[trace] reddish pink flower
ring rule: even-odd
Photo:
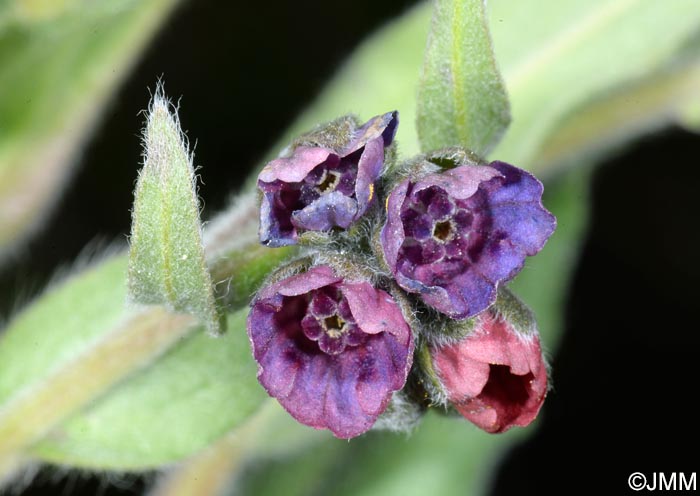
[[[537,331],[524,333],[517,331],[515,326],[492,308],[477,317],[474,331],[461,341],[451,345],[433,348],[431,352],[434,367],[450,401],[459,413],[485,431],[492,433],[504,432],[514,426],[527,426],[535,419],[543,403],[547,390],[547,374]]]

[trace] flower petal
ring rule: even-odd
[[[434,367],[450,401],[461,414],[480,428],[493,433],[506,431],[514,425],[527,426],[537,416],[547,391],[547,377],[545,365],[536,331],[522,334],[504,317],[514,311],[522,318],[533,319],[529,313],[516,298],[511,297],[499,299],[496,305],[476,318],[473,332],[457,343],[433,348],[431,352]],[[508,304],[519,307],[508,308]]]
[[[347,301],[356,323],[361,330],[368,334],[377,334],[383,332],[391,334],[398,338],[401,343],[408,343],[411,333],[410,329],[403,316],[399,307],[390,295],[384,291],[373,288],[370,284],[365,282],[357,283],[351,283],[343,282],[340,286]]]
[[[259,182],[270,183],[274,181],[293,182],[301,182],[313,169],[333,155],[337,156],[333,151],[326,148],[318,147],[298,146],[290,157],[285,157],[276,159],[268,163],[262,170],[258,177]]]
[[[357,200],[358,209],[356,218],[363,214],[373,199],[374,195],[374,185],[380,175],[384,162],[384,148],[382,139],[378,138],[370,141],[366,144],[358,164],[358,169],[357,178],[355,186],[355,196]]]
[[[490,166],[463,165],[441,173],[429,174],[414,183],[406,179],[390,193],[387,204],[387,220],[380,236],[386,261],[399,285],[407,291],[418,293],[427,304],[455,319],[469,318],[483,311],[494,302],[499,283],[511,279],[522,269],[526,256],[538,252],[556,227],[555,219],[541,204],[542,185],[533,176],[505,163],[495,162]]]
[[[388,293],[374,288],[367,282],[346,282],[337,278],[330,266],[320,266],[282,280],[262,290],[252,305],[247,327],[254,355],[259,365],[258,379],[268,392],[298,421],[316,428],[329,428],[337,437],[346,438],[357,436],[370,428],[387,406],[393,392],[403,388],[411,367],[414,347],[413,336],[398,305]],[[336,314],[316,316],[311,307],[316,304],[316,310],[328,310],[327,298],[336,298]],[[338,334],[331,338],[334,329]]]
[[[277,294],[285,296],[296,296],[306,294],[313,290],[342,281],[342,278],[336,276],[331,268],[325,265],[314,267],[305,272],[285,279],[263,289],[259,294],[258,299],[265,299]]]
[[[292,213],[292,222],[296,227],[314,231],[322,231],[329,230],[336,226],[343,228],[349,227],[355,219],[358,212],[358,206],[356,200],[344,195],[340,191],[335,191],[330,193],[322,195],[316,200],[302,209]]]

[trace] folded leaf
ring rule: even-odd
[[[483,156],[495,145],[505,131],[510,121],[508,98],[493,55],[486,16],[484,0],[435,0],[433,14],[418,93],[417,128],[422,150],[428,151],[451,146],[463,146]]]
[[[160,86],[151,103],[144,137],[145,151],[145,164],[140,172],[136,188],[132,217],[129,260],[129,296],[133,302],[145,304],[162,304],[177,312],[190,313],[196,316],[212,334],[218,333],[220,326],[214,299],[212,281],[205,262],[194,170],[177,117],[171,111]]]

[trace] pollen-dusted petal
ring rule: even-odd
[[[339,285],[347,301],[356,323],[361,330],[368,334],[375,334],[386,332],[398,338],[400,343],[408,343],[411,339],[411,332],[398,305],[389,294],[382,290],[375,289],[367,282],[352,283],[344,282]]]
[[[301,327],[303,332],[306,337],[313,341],[317,341],[323,336],[325,332],[323,328],[316,317],[312,315],[307,313],[301,321]]]
[[[475,166],[462,166],[440,173],[431,174],[416,182],[413,190],[415,194],[424,190],[424,189],[437,187],[445,191],[451,198],[458,199],[463,199],[471,197],[477,190],[482,183],[496,177],[501,176],[500,172],[494,168],[487,166]]]
[[[338,315],[347,322],[355,323],[354,317],[351,310],[346,297],[342,297],[338,303],[337,307]]]
[[[338,292],[333,288],[327,286],[321,290],[314,292],[309,305],[310,311],[315,317],[326,317],[336,314],[338,303],[332,294]]]
[[[454,203],[449,197],[444,190],[438,190],[431,200],[428,206],[428,214],[435,219],[442,219],[447,218],[454,213],[455,207]]]
[[[359,160],[358,166],[357,179],[355,186],[355,194],[359,207],[360,214],[364,213],[372,200],[374,195],[374,186],[381,173],[384,161],[384,147],[381,138],[368,142]]]
[[[445,253],[444,245],[432,239],[429,239],[424,242],[422,246],[421,261],[422,264],[430,264],[441,261],[444,257]]]
[[[319,338],[318,342],[319,348],[325,353],[329,355],[337,355],[341,353],[345,350],[345,341],[342,336],[337,337],[333,337],[328,334],[329,333],[325,333]]]
[[[337,184],[335,190],[340,192],[347,196],[352,197],[356,191],[356,183],[359,179],[358,174],[359,168],[358,163],[362,155],[362,150],[361,150],[342,159],[339,165],[333,172],[338,174]]]
[[[373,140],[380,139],[384,147],[390,146],[393,141],[397,128],[399,120],[397,110],[373,117],[359,128],[357,129],[355,138],[347,147],[346,153],[350,153],[364,146],[369,142]]]
[[[302,209],[294,212],[292,215],[292,222],[296,227],[314,231],[326,231],[336,226],[346,228],[350,226],[353,222],[357,213],[357,202],[337,191],[334,192],[321,196],[316,200]]]
[[[296,296],[308,293],[316,289],[342,281],[342,279],[336,275],[329,266],[320,266],[314,267],[305,272],[285,279],[265,288],[263,288],[256,299],[266,299],[278,294],[285,296]]]
[[[433,235],[433,225],[432,218],[426,214],[421,214],[409,208],[407,215],[403,215],[402,219],[404,223],[406,236],[418,240],[427,240]]]
[[[282,181],[288,183],[300,182],[316,167],[324,162],[332,155],[334,155],[333,151],[326,148],[316,147],[299,146],[294,151],[291,157],[281,158],[276,159],[268,163],[262,170],[258,177],[258,180],[265,183],[270,183],[274,181]]]

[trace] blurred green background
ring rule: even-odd
[[[683,448],[696,445],[698,433],[690,398],[694,395],[696,351],[700,343],[694,318],[700,267],[694,260],[700,241],[696,220],[700,210],[696,204],[700,137],[686,130],[672,127],[641,138],[609,155],[592,174],[589,225],[571,287],[561,296],[566,305],[562,342],[552,357],[554,390],[546,402],[535,432],[525,441],[507,452],[492,472],[480,474],[489,495],[561,493],[573,485],[587,493],[610,487],[623,493],[630,472],[691,472],[696,469]],[[195,148],[195,165],[200,165],[205,220],[218,212],[303,109],[309,104],[355,46],[376,28],[414,4],[408,1],[375,2],[364,0],[342,5],[316,0],[265,4],[196,0],[181,3],[122,83],[114,82],[116,91],[80,152],[73,177],[37,235],[14,252],[0,271],[0,319],[7,320],[17,308],[37,294],[62,267],[70,266],[88,244],[124,243],[129,227],[133,187],[141,159],[140,130],[150,93],[161,76],[168,94],[181,100],[180,120]],[[450,442],[450,424],[442,424],[426,432],[444,437],[428,438],[419,430],[410,438],[382,433],[379,441],[356,440],[339,456],[329,444],[289,463],[276,460],[251,466],[244,475],[240,494],[273,494],[280,486],[291,494],[383,494],[382,483],[392,487],[392,477],[404,478],[408,487],[415,483],[408,474],[425,482],[472,467],[476,460],[450,459],[448,467],[431,464],[430,451],[420,458],[393,458],[413,441],[426,450],[461,450]],[[153,476],[105,478],[46,470],[20,494],[140,494]],[[51,44],[38,41],[35,49],[51,61]],[[575,177],[553,177],[550,181],[588,181],[588,170]],[[583,466],[576,461],[584,448],[597,454]],[[561,190],[583,195],[587,189],[577,184]],[[22,33],[3,30],[4,42]],[[356,460],[365,460],[362,473],[354,468]]]

